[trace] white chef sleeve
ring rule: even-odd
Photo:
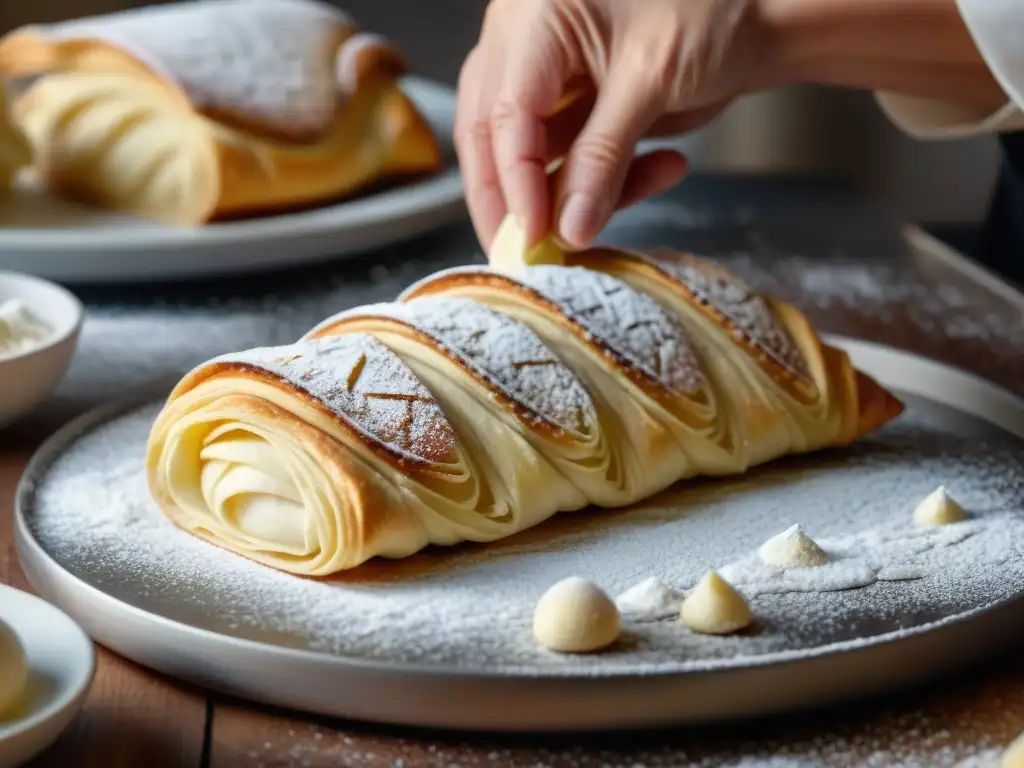
[[[960,11],[983,57],[997,81],[1009,97],[1009,103],[992,113],[971,105],[885,93],[877,93],[877,100],[889,117],[904,131],[919,138],[955,138],[995,132],[1006,132],[1024,129],[1024,18],[1024,0],[957,0]]]

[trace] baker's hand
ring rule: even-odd
[[[616,209],[664,191],[683,178],[687,159],[668,149],[634,158],[635,145],[643,137],[676,134],[695,129],[715,116],[755,78],[768,39],[759,13],[762,0],[491,0],[479,41],[466,60],[460,77],[455,138],[472,218],[482,245],[487,248],[506,212],[517,216],[531,244],[552,229],[572,245],[582,247],[600,232]],[[566,156],[556,191],[548,188],[545,168],[551,160]],[[563,96],[582,94],[566,108]]]

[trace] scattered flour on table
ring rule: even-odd
[[[981,342],[999,354],[1013,354],[1024,342],[1024,327],[1018,310],[1003,301],[1000,306],[985,305],[961,286],[946,282],[932,282],[906,262],[832,257],[818,259],[789,254],[779,254],[771,261],[748,254],[734,253],[720,259],[724,265],[751,280],[757,288],[796,302],[800,307],[809,310],[845,309],[883,321],[909,323],[920,333],[946,340]]]
[[[268,766],[342,765],[366,768],[397,768],[411,765],[420,768],[640,768],[826,768],[854,766],[858,768],[1000,768],[1001,749],[983,735],[969,737],[976,743],[965,745],[960,734],[938,726],[924,711],[905,715],[880,717],[854,731],[847,727],[823,727],[813,737],[796,738],[782,732],[782,740],[764,736],[763,729],[751,734],[735,729],[728,741],[676,734],[645,734],[642,740],[623,736],[607,744],[525,746],[515,737],[496,742],[474,738],[470,745],[432,738],[430,744],[371,733],[337,732],[318,724],[302,725],[288,738],[249,752],[250,759]]]
[[[735,663],[752,657],[793,658],[836,643],[859,644],[868,636],[903,631],[1012,596],[1024,589],[1024,451],[1018,441],[936,405],[911,399],[906,416],[848,451],[782,461],[739,480],[693,483],[630,510],[570,513],[502,543],[431,550],[400,562],[377,561],[360,570],[321,582],[296,578],[233,556],[172,527],[149,499],[143,468],[144,444],[158,406],[150,405],[106,423],[78,440],[49,470],[36,489],[29,520],[40,542],[58,561],[81,578],[138,606],[221,632],[367,659],[502,669],[526,673],[684,670]],[[680,629],[673,620],[625,623],[635,642],[598,656],[569,658],[540,649],[532,639],[531,622],[535,601],[552,583],[571,575],[584,576],[615,596],[653,575],[677,591],[689,590],[706,570],[731,565],[762,625],[758,635],[706,638]],[[760,543],[796,518],[836,557],[816,575],[766,572],[749,565]],[[910,509],[940,483],[946,483],[972,516],[967,522],[911,536]]]

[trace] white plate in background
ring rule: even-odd
[[[451,145],[455,98],[453,90],[439,83],[410,76],[403,81],[403,87],[430,123],[441,144],[446,166],[437,175],[378,193],[309,210],[240,221],[216,223],[197,228],[174,227],[59,200],[30,184],[21,184],[10,200],[0,201],[0,268],[28,273],[54,280],[73,282],[114,282],[170,279],[235,274],[315,262],[372,250],[407,240],[452,223],[466,214],[461,178]]]

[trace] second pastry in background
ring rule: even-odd
[[[405,68],[400,53],[380,37],[360,31],[346,13],[312,0],[210,0],[145,8],[57,24],[16,30],[0,40],[0,76],[31,82],[14,101],[13,112],[34,147],[41,180],[62,196],[170,223],[196,225],[220,218],[272,213],[335,200],[389,179],[431,172],[440,167],[440,149],[428,124],[398,85]]]

